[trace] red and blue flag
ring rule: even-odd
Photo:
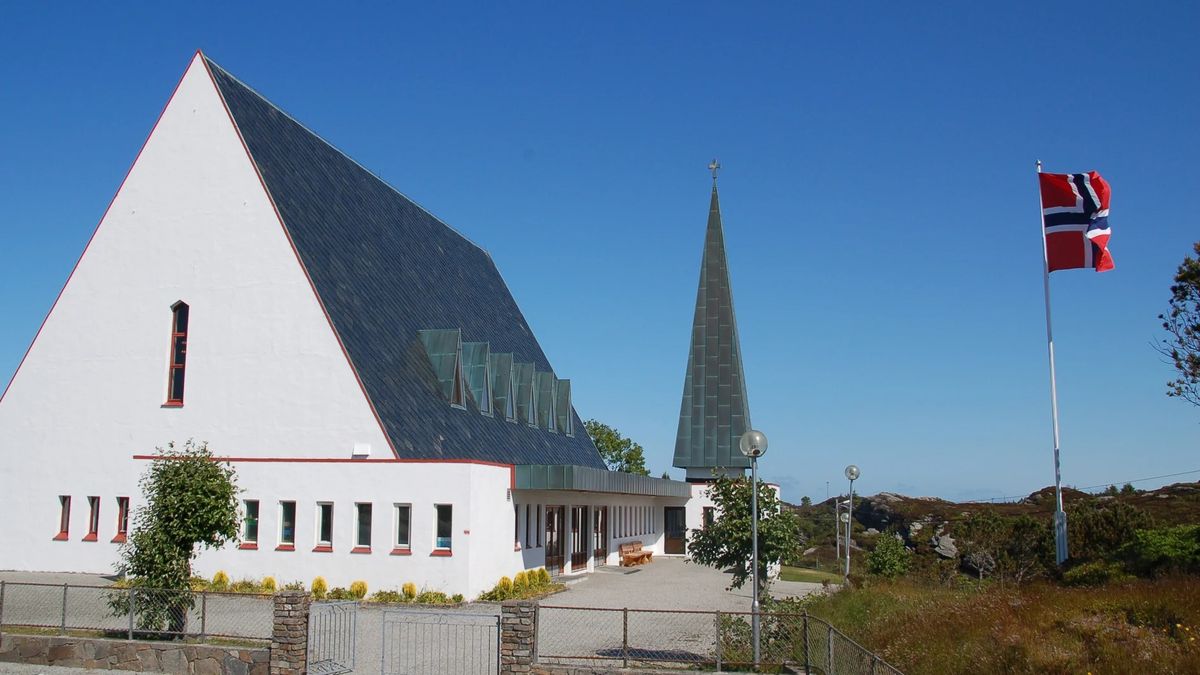
[[[1107,249],[1111,232],[1108,222],[1111,189],[1109,185],[1097,172],[1070,174],[1039,173],[1048,271],[1079,268],[1092,268],[1099,273],[1113,269],[1114,263]]]

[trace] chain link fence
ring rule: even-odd
[[[752,614],[708,611],[587,608],[542,605],[538,609],[536,656],[538,662],[548,664],[636,667],[698,667],[732,671],[753,669]],[[806,614],[760,613],[760,666],[767,668],[804,668],[804,672],[822,675],[902,675],[898,670],[824,621]]]
[[[104,636],[131,639],[160,639],[185,638],[203,641],[213,638],[265,641],[270,640],[273,626],[273,601],[271,595],[184,591],[164,589],[134,588],[10,582],[0,581],[0,628],[57,630],[61,635],[76,631],[96,632]]]

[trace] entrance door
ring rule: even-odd
[[[685,553],[686,528],[686,513],[684,507],[664,507],[664,520],[665,530],[664,553],[681,555]]]
[[[576,506],[571,508],[572,514],[572,540],[571,563],[573,571],[578,571],[582,569],[586,569],[589,551],[589,542],[586,529],[588,521],[586,506]]]
[[[564,506],[547,506],[545,514],[545,566],[548,572],[555,574],[561,573],[564,560],[563,542],[564,524]]]
[[[597,566],[605,565],[607,558],[607,548],[608,506],[601,507],[593,507],[593,554],[594,564]]]

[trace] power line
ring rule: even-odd
[[[1130,484],[1199,473],[1200,469],[1195,470],[1185,471],[1155,476],[1128,480],[1112,481],[1101,484],[1077,488],[1069,486],[1072,489],[1083,491],[1106,488],[1110,486],[1121,484]],[[974,502],[989,502],[1022,499],[1028,497],[1028,495],[1017,495],[1013,496],[995,497],[970,501]]]

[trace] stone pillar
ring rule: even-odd
[[[274,594],[274,608],[273,631],[270,652],[270,675],[305,675],[307,663],[308,629],[310,598],[306,591],[283,591]]]
[[[500,673],[530,673],[534,657],[536,634],[536,604],[529,601],[505,601],[501,606],[500,665]]]

